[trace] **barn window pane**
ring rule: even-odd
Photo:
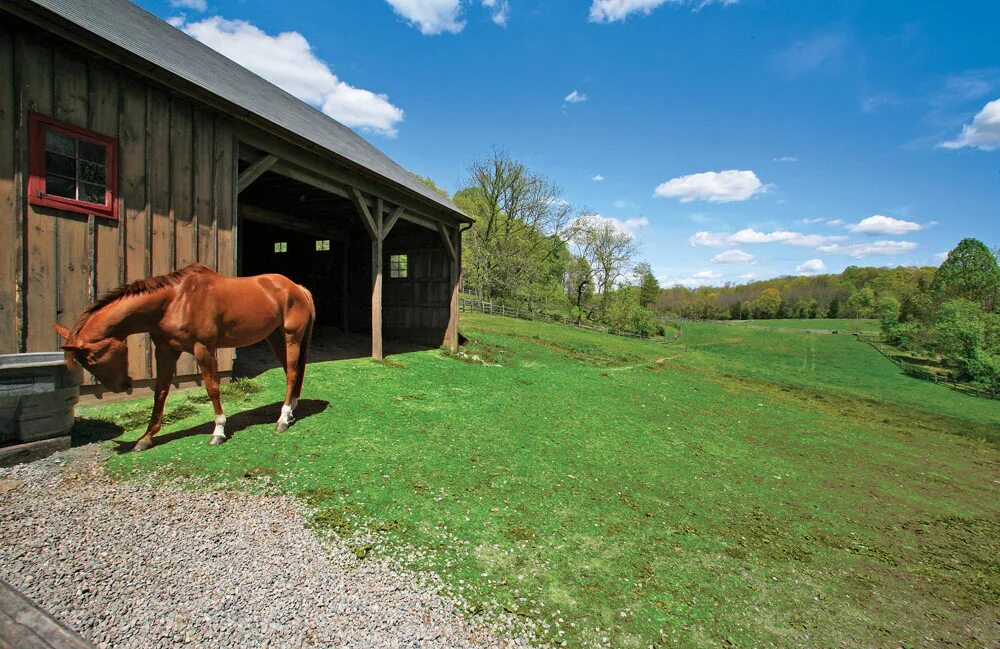
[[[274,253],[287,253],[287,242],[274,242]]]
[[[316,251],[330,251],[330,240],[317,240],[315,243],[316,247]]]
[[[404,255],[390,255],[390,278],[408,278],[408,271],[407,264],[408,260],[407,255],[403,254]]]
[[[106,178],[106,168],[103,164],[91,163],[81,159],[80,166],[80,173],[79,177],[80,181],[91,183],[104,185]],[[53,170],[49,169],[50,173]]]
[[[85,140],[79,140],[79,155],[80,159],[103,165],[106,163],[106,146]]]
[[[105,204],[105,187],[103,184],[99,185],[95,184],[81,182],[79,186],[79,200],[100,205]]]
[[[70,157],[75,158],[77,154],[76,149],[76,139],[68,135],[51,131],[47,131],[46,136],[46,151],[53,152]]]
[[[73,158],[50,152],[46,152],[46,173],[53,174],[71,178],[75,177],[76,173],[76,162]]]
[[[45,189],[46,193],[65,198],[75,199],[75,184],[74,180],[65,178],[59,176],[47,175]]]

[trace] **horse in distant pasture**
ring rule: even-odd
[[[226,440],[224,416],[220,398],[216,349],[248,346],[266,339],[286,373],[286,394],[275,431],[283,432],[290,427],[302,388],[308,348],[315,319],[315,308],[310,291],[279,274],[268,274],[250,277],[225,277],[202,265],[192,265],[169,274],[137,281],[109,292],[89,307],[71,329],[55,323],[52,327],[64,338],[67,366],[80,365],[94,375],[99,382],[112,392],[131,392],[132,381],[128,373],[127,335],[149,333],[155,345],[156,371],[154,407],[148,428],[133,449],[138,451],[148,449],[162,424],[164,407],[180,354],[187,351],[195,357],[216,415],[210,445],[219,445]]]

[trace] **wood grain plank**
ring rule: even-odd
[[[194,216],[197,226],[197,261],[211,268],[216,268],[215,217],[213,206],[213,167],[214,117],[206,111],[196,109],[194,115]]]
[[[235,251],[236,237],[235,228],[236,220],[235,209],[236,179],[238,171],[236,155],[236,142],[233,127],[228,120],[220,117],[216,119],[214,143],[214,199],[213,203],[216,224],[217,270],[221,275],[235,275]],[[231,371],[234,358],[234,350],[219,350],[218,355],[219,370],[227,372]]]
[[[125,278],[125,266],[123,262],[124,230],[122,223],[121,205],[119,203],[119,220],[94,217],[94,238],[95,266],[93,292],[97,295],[101,295],[122,284]],[[90,76],[89,85],[89,128],[95,132],[119,139],[119,80],[117,74],[108,68],[92,63],[89,67]],[[119,165],[119,196],[121,185],[121,165]],[[119,157],[121,147],[119,142]]]
[[[150,273],[150,218],[146,184],[147,172],[146,142],[147,138],[147,89],[143,84],[127,76],[123,76],[120,86],[121,106],[118,131],[120,180],[119,189],[120,204],[119,217],[125,229],[125,280],[129,282],[148,277]],[[151,345],[147,334],[128,337],[130,371],[133,378],[143,379],[151,377]]]
[[[56,216],[54,212],[26,204],[25,187],[21,190],[26,214],[24,232],[26,251],[26,269],[24,281],[24,333],[26,352],[50,351],[57,348],[62,341],[49,325],[57,319],[57,297]],[[19,125],[22,169],[28,169],[28,134],[29,112],[52,114],[52,53],[50,49],[19,34],[15,41],[15,57],[21,67]]]
[[[57,319],[67,325],[75,322],[92,301],[92,284],[91,280],[92,264],[89,217],[75,212],[54,211],[56,231],[57,286]],[[88,124],[88,71],[85,63],[56,50],[54,57],[53,111],[56,118],[78,127],[86,128]],[[86,384],[94,383],[93,376],[86,374]]]
[[[0,256],[0,355],[19,352],[18,319],[18,300],[17,289],[20,267],[18,261],[21,255],[22,245],[20,234],[20,220],[23,213],[20,207],[16,182],[16,139],[17,119],[14,66],[14,45],[10,32],[0,30],[0,229],[12,244],[6,253]]]
[[[174,269],[181,269],[197,261],[197,230],[193,215],[193,118],[191,105],[175,98],[171,103],[170,128],[170,214],[174,227]],[[188,376],[198,372],[196,361],[191,354],[185,353],[178,359],[177,376]]]
[[[172,153],[170,145],[170,130],[171,104],[169,96],[159,90],[149,89],[147,115],[147,194],[150,208],[151,236],[149,253],[151,257],[151,274],[155,276],[167,274],[175,269],[174,225],[170,208],[171,197],[170,184],[170,157]],[[155,377],[156,369],[154,364],[151,368]]]

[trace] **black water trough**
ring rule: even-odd
[[[63,352],[0,355],[0,465],[8,465],[30,460],[70,446],[69,434],[74,422],[74,408],[78,400],[82,376],[82,370],[69,370],[65,364]]]

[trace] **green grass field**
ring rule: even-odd
[[[507,611],[535,625],[541,638],[570,646],[793,647],[998,646],[1000,636],[1000,403],[976,399],[901,375],[893,365],[851,336],[786,333],[709,324],[682,324],[683,336],[668,345],[537,323],[463,313],[470,350],[497,364],[469,364],[435,350],[395,356],[380,364],[364,359],[310,365],[298,422],[282,437],[272,433],[284,378],[275,370],[254,380],[262,390],[231,388],[227,408],[234,437],[220,448],[207,446],[211,410],[196,391],[171,398],[163,443],[144,453],[115,455],[109,468],[120,480],[153,475],[251,488],[263,481],[316,506],[315,525],[346,534],[361,528],[383,541],[358,553],[392,552],[416,569],[434,570],[475,615]],[[137,439],[150,404],[145,401],[78,409],[89,419],[116,421],[128,429],[121,440]]]
[[[871,319],[818,319],[780,319],[732,321],[728,324],[735,326],[769,327],[779,329],[805,329],[836,330],[842,333],[847,333],[857,331],[879,331],[879,321]]]

